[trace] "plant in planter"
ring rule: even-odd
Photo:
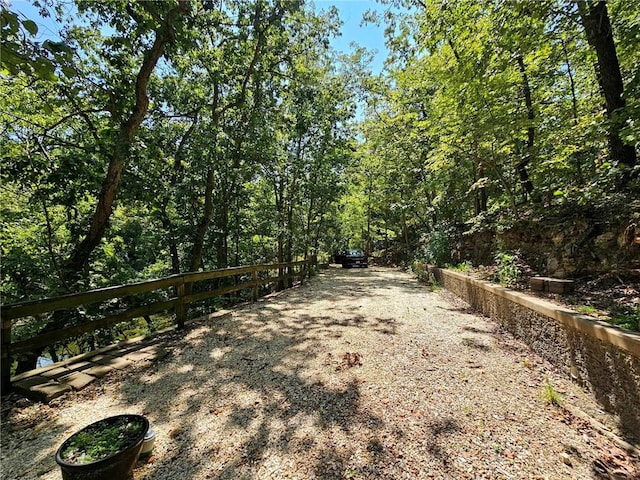
[[[133,468],[140,452],[145,435],[150,426],[147,419],[140,415],[118,415],[101,420],[86,427],[70,436],[59,448],[56,454],[56,462],[61,466],[63,480],[90,480],[124,479],[131,478]]]

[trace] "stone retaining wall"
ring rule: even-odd
[[[590,389],[605,409],[619,416],[621,428],[638,437],[640,430],[640,334],[621,329],[538,298],[464,275],[458,272],[432,267],[428,268],[441,285],[463,299],[474,308],[498,322],[517,338],[525,342],[538,354],[563,369],[580,383]]]

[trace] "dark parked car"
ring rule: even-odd
[[[350,249],[345,251],[341,258],[341,263],[343,268],[356,267],[361,267],[368,268],[368,261],[367,257],[362,250],[354,249]]]
[[[335,250],[333,257],[334,263],[338,264],[342,264],[342,263],[347,251],[345,250],[337,250],[336,252]]]

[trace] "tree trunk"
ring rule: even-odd
[[[163,228],[167,232],[168,236],[168,243],[172,268],[171,270],[174,275],[180,273],[180,262],[177,244],[173,231],[173,226],[169,216],[166,211],[166,205],[162,205],[162,215],[161,220]]]
[[[373,187],[373,177],[371,172],[367,172],[368,174],[368,179],[367,206],[367,228],[366,232],[365,255],[368,256],[371,254],[371,198]]]
[[[522,76],[522,86],[527,112],[527,118],[529,122],[527,129],[527,136],[526,149],[523,158],[517,165],[517,169],[523,190],[523,194],[525,201],[529,195],[533,192],[534,188],[533,184],[530,179],[527,168],[531,161],[533,154],[533,150],[535,135],[534,127],[532,123],[535,117],[532,100],[531,91],[523,58],[520,54],[517,57],[518,66]]]
[[[324,221],[324,213],[320,213],[320,217],[318,223],[315,233],[314,244],[313,242],[314,248],[314,255],[317,255],[319,249],[319,245],[320,233],[322,230],[323,225]],[[322,212],[325,210],[323,209],[320,211]]]
[[[563,51],[565,58],[565,64],[567,69],[567,73],[569,80],[572,102],[572,117],[574,126],[577,126],[578,122],[578,112],[577,97],[576,92],[575,81],[569,57],[569,54],[567,49],[566,42],[562,39],[562,45]]]
[[[236,191],[235,194],[236,198],[235,207],[235,222],[234,239],[234,266],[239,266],[240,262],[240,192]]]
[[[479,208],[480,212],[486,212],[487,210],[488,197],[487,196],[486,188],[484,185],[479,188]],[[478,175],[479,179],[484,179],[484,168],[481,162],[478,166]]]
[[[169,189],[168,195],[164,198],[161,206],[163,227],[168,235],[169,250],[172,268],[172,273],[176,274],[180,273],[180,261],[178,249],[178,244],[171,220],[167,212],[167,208],[171,198],[174,194],[177,185],[183,170],[183,162],[185,155],[185,149],[187,144],[199,121],[199,108],[194,113],[193,122],[182,137],[177,148],[174,161],[173,170],[170,182],[171,189]]]
[[[294,200],[293,198],[290,198],[288,203],[287,210],[286,224],[287,224],[286,232],[285,255],[285,262],[290,263],[293,261],[293,222]],[[293,284],[293,279],[289,277],[286,281],[287,288],[290,288]],[[293,273],[293,269],[290,265],[287,269],[287,274],[289,275]],[[290,195],[293,195],[292,191]]]
[[[285,189],[284,184],[285,180],[281,177],[280,178],[274,177],[274,188],[277,222],[277,263],[284,263],[285,259],[285,232],[284,191]],[[279,280],[276,287],[277,291],[283,290],[285,287],[284,283],[281,279],[284,274],[284,269],[280,268],[278,270]]]
[[[626,186],[631,178],[633,169],[637,164],[637,155],[633,146],[624,144],[620,136],[620,131],[624,125],[624,113],[625,101],[623,97],[623,82],[609,18],[606,1],[600,0],[594,3],[579,0],[578,5],[580,14],[589,44],[595,49],[597,57],[597,73],[598,81],[604,97],[606,110],[609,121],[609,131],[608,140],[611,159],[626,167],[622,177],[621,186]]]
[[[566,44],[563,38],[562,43],[563,52],[565,59],[565,64],[569,81],[570,91],[571,91],[572,107],[571,111],[572,113],[573,125],[578,126],[578,107],[575,80]],[[580,156],[579,154],[574,154],[573,157],[574,158],[577,176],[577,181],[580,186],[584,185],[585,183],[582,171],[582,166]]]
[[[87,232],[82,241],[76,245],[64,265],[62,282],[73,288],[74,283],[80,278],[80,274],[88,264],[91,255],[102,239],[107,228],[109,219],[112,213],[120,181],[129,153],[131,143],[148,110],[149,100],[147,93],[148,83],[158,61],[164,53],[166,45],[174,40],[173,23],[188,7],[186,0],[180,0],[178,5],[167,13],[166,17],[155,30],[155,39],[153,45],[144,55],[144,59],[136,78],[135,91],[135,105],[129,117],[120,124],[108,165],[106,177],[103,182],[96,207]],[[66,317],[63,312],[55,312],[51,320],[37,333],[42,334],[57,330],[65,325]],[[19,362],[16,374],[35,368],[37,360],[44,348],[34,351]]]
[[[483,212],[486,212],[487,208],[487,197],[486,188],[483,184],[475,189],[474,202],[476,216]],[[485,178],[483,165],[480,162],[474,169],[474,182],[478,182]]]
[[[149,100],[147,93],[147,89],[150,77],[159,59],[164,53],[166,45],[173,40],[173,21],[183,12],[187,5],[185,1],[181,1],[179,5],[169,12],[166,19],[158,27],[155,32],[155,39],[151,48],[145,53],[143,62],[136,79],[135,91],[136,103],[129,117],[120,126],[108,167],[106,176],[102,186],[95,212],[91,220],[89,229],[84,239],[73,250],[67,262],[67,276],[73,280],[87,265],[91,254],[99,244],[105,233],[115,200],[123,170],[128,157],[131,143],[148,110]]]
[[[231,200],[230,195],[225,195],[222,202],[218,207],[218,213],[217,217],[218,219],[216,227],[216,268],[226,268],[228,265],[228,246],[229,224],[229,203]]]
[[[313,221],[315,202],[315,195],[311,195],[307,211],[307,219],[305,231],[304,242],[304,260],[307,260],[309,252],[310,247],[311,235],[311,230]]]
[[[207,177],[205,189],[204,211],[200,221],[197,226],[192,248],[191,253],[191,258],[189,271],[193,272],[198,270],[201,266],[203,254],[204,240],[209,226],[213,217],[214,211],[213,199],[214,181],[214,173],[213,168],[209,168],[207,172]]]

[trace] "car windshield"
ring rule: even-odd
[[[347,251],[347,254],[351,256],[362,256],[365,254],[360,250],[355,249],[351,249]]]

